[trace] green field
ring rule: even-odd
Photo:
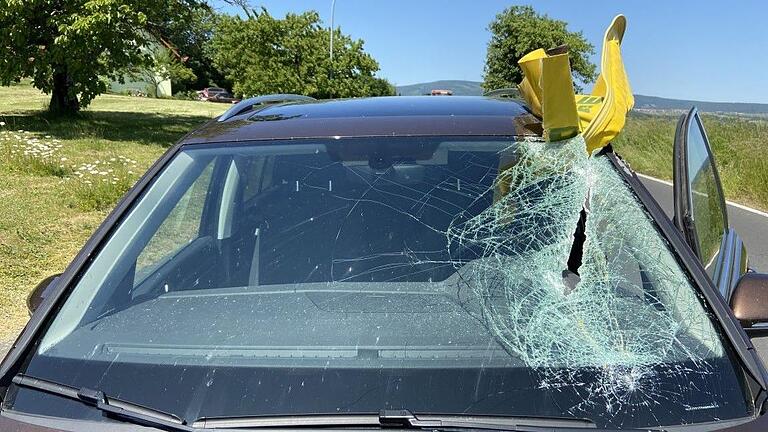
[[[221,113],[228,106],[203,102],[151,99],[109,95],[99,96],[78,119],[52,119],[42,114],[48,98],[25,84],[0,88],[3,96],[0,100],[0,128],[0,324],[0,341],[13,337],[25,323],[28,316],[24,302],[28,292],[45,276],[62,271],[119,198],[158,157],[179,138],[205,121]]]
[[[52,119],[42,114],[48,97],[25,85],[0,88],[3,96],[0,100],[0,133],[0,324],[0,341],[13,337],[26,322],[25,297],[38,281],[51,274],[62,271],[119,198],[163,151],[183,135],[208,119],[221,113],[227,106],[201,102],[151,99],[106,95],[99,97],[76,119]],[[716,152],[728,198],[764,209],[768,208],[768,122],[704,116]],[[671,148],[676,118],[672,117],[632,115],[623,134],[614,145],[636,170],[667,179],[671,177]]]
[[[768,119],[703,114],[702,118],[713,150],[725,193],[727,199],[763,210],[768,209]],[[678,116],[667,116],[633,113],[629,117],[625,128],[614,144],[615,150],[628,162],[634,170],[663,179],[672,180],[672,147]]]

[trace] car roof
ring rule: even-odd
[[[394,96],[381,97],[295,102],[260,106],[222,121],[213,120],[185,137],[180,144],[189,144],[279,139],[324,138],[388,136],[506,136],[541,137],[542,123],[518,100],[482,97],[442,96]]]

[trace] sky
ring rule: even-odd
[[[713,1],[709,0],[639,1],[615,1],[591,0],[586,2],[545,0],[530,2],[537,11],[567,22],[570,31],[581,31],[595,47],[594,63],[598,64],[603,33],[615,15],[621,13],[627,17],[628,25],[622,47],[625,64],[634,93],[671,98],[711,101],[768,103],[768,23],[764,20],[768,13],[768,1]],[[379,75],[398,85],[404,85],[446,79],[481,81],[489,34],[486,28],[495,15],[511,5],[524,3],[496,0],[336,0],[335,23],[344,33],[365,41],[365,49],[380,63]],[[299,12],[316,9],[326,25],[330,25],[331,0],[252,0],[253,6],[265,6],[272,16],[281,17],[288,12]],[[236,13],[236,9],[222,7],[225,12]]]

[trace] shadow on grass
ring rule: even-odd
[[[53,116],[40,112],[21,114],[0,115],[0,120],[5,121],[7,130],[24,130],[51,136],[60,140],[89,139],[112,141],[132,141],[142,144],[169,147],[187,133],[195,129],[212,118],[204,116],[146,113],[106,111],[93,111],[65,117]]]

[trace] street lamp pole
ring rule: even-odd
[[[336,0],[332,0],[331,11],[331,25],[330,34],[329,57],[331,65],[332,66],[333,64],[333,51],[334,29],[334,22],[335,8]]]
[[[334,22],[335,8],[336,0],[332,0],[331,9],[331,22],[330,33],[329,56],[329,81],[333,81],[333,51],[334,29]]]

